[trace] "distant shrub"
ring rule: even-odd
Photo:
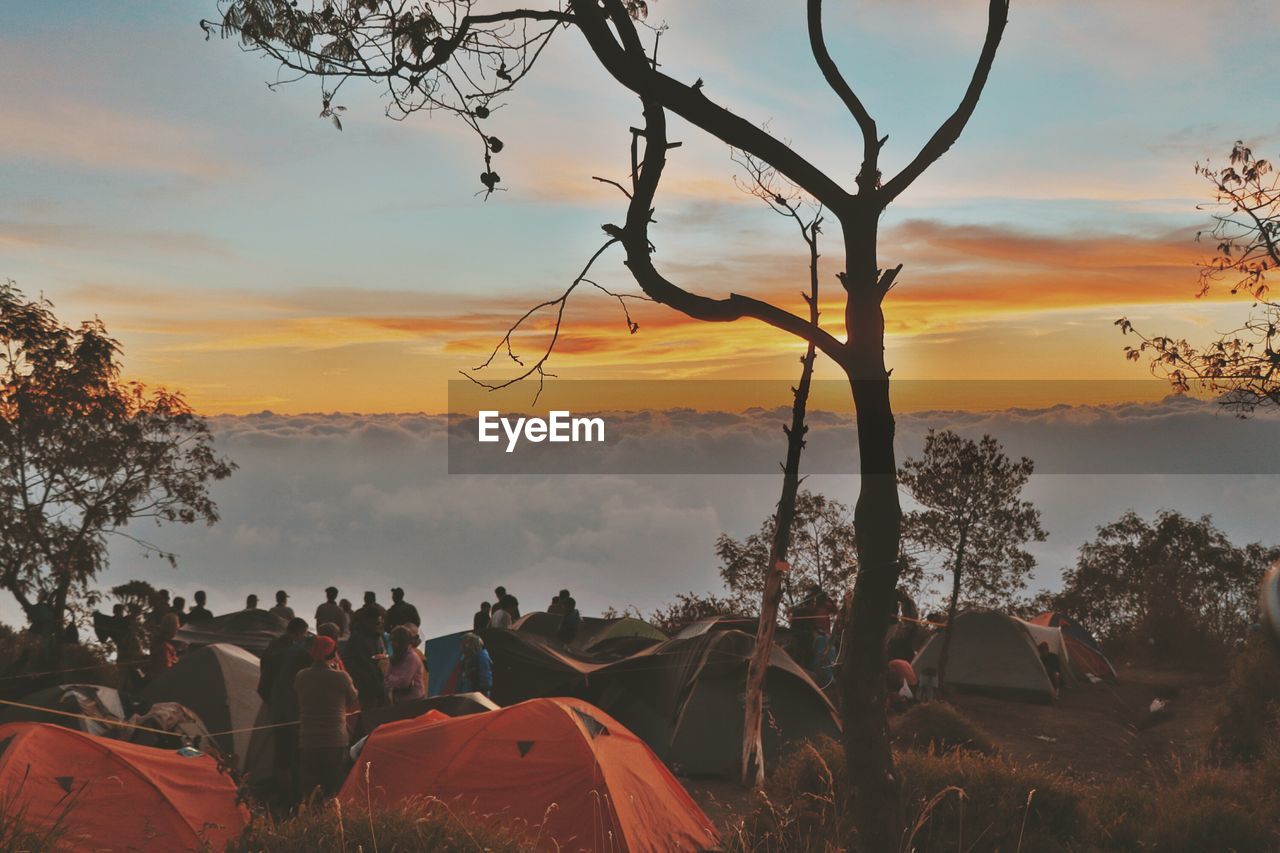
[[[0,697],[17,698],[42,689],[68,683],[89,683],[116,687],[119,683],[119,669],[108,661],[100,647],[80,644],[60,644],[26,633],[14,633],[7,630],[0,634]]]
[[[372,850],[395,851],[489,851],[501,853],[529,850],[532,846],[489,821],[453,813],[437,801],[406,800],[403,804],[366,809],[345,807],[333,801],[302,809],[297,815],[277,820],[267,816],[257,816],[246,829],[242,837],[228,846],[228,853],[365,853]]]
[[[1211,744],[1211,755],[1220,762],[1251,762],[1261,758],[1268,738],[1274,736],[1277,724],[1280,720],[1280,654],[1259,635],[1253,635],[1235,659],[1230,675],[1222,691],[1222,707],[1218,715]]]
[[[945,753],[959,748],[990,755],[997,751],[994,742],[986,732],[955,706],[942,702],[930,702],[913,706],[893,723],[893,731],[897,742],[906,747]]]

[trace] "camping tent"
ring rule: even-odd
[[[240,647],[226,644],[214,644],[188,653],[181,658],[175,667],[157,676],[141,693],[143,700],[154,702],[171,701],[180,703],[197,714],[214,735],[214,740],[223,752],[235,754],[237,767],[248,774],[252,782],[270,777],[273,764],[271,730],[253,731],[247,729],[270,724],[269,713],[256,692],[261,664],[257,658]]]
[[[743,695],[748,663],[756,638],[741,631],[713,631],[688,639],[673,639],[591,673],[583,689],[585,696],[629,727],[677,772],[693,776],[734,776],[740,771],[744,710]],[[811,678],[777,645],[772,650],[764,686],[766,721],[763,734],[766,759],[772,762],[788,744],[822,735],[837,736],[840,730],[835,709]]]
[[[696,620],[684,626],[674,635],[674,639],[688,639],[712,632],[730,630],[736,630],[755,635],[758,630],[758,619],[754,617],[727,615],[715,615]]]
[[[221,849],[241,833],[248,817],[245,808],[238,803],[236,787],[230,778],[218,771],[216,761],[208,755],[184,756],[174,752],[88,735],[65,727],[36,723],[0,724],[0,793],[14,815],[22,814],[28,826],[42,832],[59,823],[62,832],[59,848],[108,851]]]
[[[501,707],[482,694],[473,692],[437,696],[401,702],[380,708],[369,709],[362,712],[361,719],[366,731],[370,732],[381,725],[395,721],[419,717],[431,711],[436,711],[450,717],[455,717],[487,712]]]
[[[197,648],[220,643],[238,646],[260,656],[271,641],[285,632],[286,622],[279,617],[265,610],[256,609],[239,611],[218,616],[211,620],[182,626],[175,638],[193,648]]]
[[[492,697],[499,705],[509,705],[537,697],[579,695],[590,675],[605,667],[604,663],[586,659],[562,648],[558,642],[530,632],[490,628],[484,631],[482,636],[493,662],[494,683]]]
[[[456,692],[458,684],[459,668],[461,660],[461,640],[468,632],[463,631],[441,636],[426,640],[423,647],[427,662],[428,670],[427,695],[434,696]]]
[[[638,618],[625,616],[614,618],[582,617],[576,637],[567,649],[576,655],[585,657],[617,659],[666,640],[667,636],[656,627]],[[539,636],[549,640],[556,640],[563,619],[560,615],[543,612],[533,612],[523,616],[512,625],[512,630]]]
[[[203,749],[210,740],[208,732],[200,719],[188,709],[175,702],[157,702],[138,714],[129,707],[116,689],[99,685],[71,684],[48,688],[21,698],[22,707],[10,706],[0,711],[0,723],[15,722],[40,722],[59,725],[97,736],[114,738],[144,745],[175,749],[186,743]],[[113,725],[117,721],[133,725]]]
[[[1064,636],[1069,653],[1072,674],[1078,679],[1084,680],[1090,674],[1101,679],[1113,680],[1117,677],[1115,670],[1092,634],[1072,619],[1060,613],[1054,612],[1045,612],[1029,620],[1034,624],[1059,628]]]
[[[370,736],[338,797],[347,803],[385,802],[407,797],[440,798],[454,811],[465,809],[522,832],[546,849],[633,851],[703,850],[717,846],[718,838],[710,820],[646,745],[617,721],[585,701],[557,698],[534,700],[492,712],[448,720],[407,720],[383,725]]]
[[[953,633],[944,687],[952,689],[1020,699],[1034,702],[1051,703],[1056,693],[1040,660],[1036,644],[1024,626],[1016,619],[994,611],[972,610],[957,615],[951,628]],[[927,668],[938,669],[945,632],[936,633],[916,656],[912,664],[918,675]]]
[[[1016,617],[1011,617],[1025,629],[1038,649],[1043,642],[1050,652],[1058,656],[1062,676],[1065,681],[1071,681],[1076,678],[1071,666],[1071,656],[1066,637],[1061,629],[1057,627],[1041,625]]]

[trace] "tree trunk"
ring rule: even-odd
[[[967,542],[967,528],[962,527],[959,538],[953,574],[953,588],[949,603],[947,622],[942,640],[942,644],[937,675],[939,692],[945,692],[946,686],[945,677],[953,634],[952,630],[956,614],[961,589],[963,560]]]
[[[889,741],[885,705],[885,638],[896,606],[901,520],[894,447],[895,426],[890,399],[889,376],[884,360],[884,320],[881,303],[890,273],[882,276],[876,265],[876,217],[860,224],[846,222],[846,273],[843,282],[848,293],[846,320],[851,352],[843,367],[850,380],[856,415],[861,487],[854,511],[859,569],[844,635],[845,657],[840,675],[843,706],[843,737],[860,850],[891,851],[899,846],[901,825],[900,786]]]
[[[784,569],[779,565],[787,556],[800,479],[799,464],[807,428],[804,423],[815,358],[815,347],[810,344],[802,361],[803,366],[800,382],[794,390],[791,426],[785,429],[788,439],[788,450],[784,470],[783,486],[775,517],[775,527],[768,565],[755,646],[749,665],[744,701],[745,708],[742,761],[742,781],[746,784],[763,785],[765,769],[762,743],[763,687],[774,642],[779,605],[782,593]]]

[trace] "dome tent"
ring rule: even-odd
[[[207,621],[187,624],[179,630],[175,638],[194,649],[220,643],[234,645],[260,656],[272,640],[284,634],[286,629],[286,621],[264,609],[238,611],[222,615]]]
[[[231,779],[218,771],[217,762],[209,755],[184,756],[174,752],[89,735],[64,727],[38,723],[11,723],[0,725],[0,796],[30,827],[47,830],[57,825],[61,843],[69,849],[107,851],[222,849],[242,831],[248,817]]]
[[[260,661],[238,645],[214,644],[188,653],[181,658],[176,666],[158,676],[142,690],[140,698],[150,702],[178,702],[197,714],[214,736],[213,740],[223,752],[236,755],[236,766],[254,781],[264,780],[271,775],[273,764],[271,730],[247,731],[270,723],[268,711],[256,691],[260,672]]]
[[[953,634],[943,688],[980,693],[1048,704],[1055,700],[1054,688],[1040,660],[1038,649],[1028,632],[1018,620],[995,611],[971,610],[957,615],[951,628]],[[938,669],[945,633],[941,631],[932,637],[911,663],[918,676],[927,668]]]
[[[1078,679],[1084,679],[1091,675],[1103,680],[1115,680],[1117,676],[1114,668],[1104,653],[1100,645],[1091,633],[1074,620],[1060,613],[1051,611],[1039,614],[1030,621],[1035,624],[1060,628],[1064,637],[1069,651],[1071,672]]]
[[[384,724],[370,736],[338,797],[349,803],[381,802],[415,796],[441,799],[451,810],[468,809],[523,831],[543,849],[634,851],[702,850],[716,846],[718,839],[709,819],[646,745],[617,721],[585,701],[557,698],[533,700],[495,711],[447,720],[416,719]]]

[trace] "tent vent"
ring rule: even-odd
[[[14,738],[15,737],[11,735],[0,742],[0,755],[2,755],[8,748],[11,744]]]
[[[64,791],[67,794],[71,794],[73,789],[74,777],[70,776],[58,776],[54,779]]]
[[[578,709],[574,708],[573,710],[580,720],[587,731],[593,739],[601,734],[609,735],[609,731],[607,727],[592,716]]]
[[[516,744],[522,758],[525,757],[534,745],[534,741],[517,741]]]

